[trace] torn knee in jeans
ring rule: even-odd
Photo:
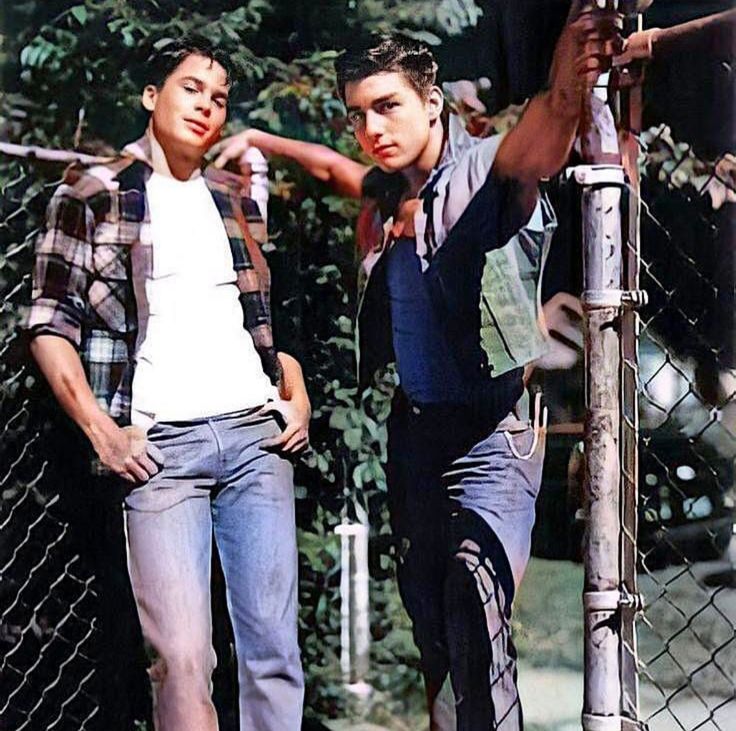
[[[452,564],[460,563],[473,576],[479,596],[484,606],[493,600],[499,612],[507,618],[510,614],[510,609],[514,593],[514,584],[510,566],[502,545],[495,534],[480,516],[470,510],[462,509],[452,514],[450,535]]]

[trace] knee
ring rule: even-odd
[[[204,681],[205,685],[209,685],[212,674],[216,666],[216,655],[214,649],[210,646],[199,647],[183,643],[177,643],[161,649],[158,657],[149,670],[149,674],[153,682],[162,682],[166,680],[186,681],[194,683]]]
[[[462,510],[453,515],[451,535],[451,555],[448,571],[448,581],[463,593],[470,590],[477,595],[483,606],[493,605],[505,615],[509,615],[514,593],[514,585],[510,567],[504,550],[495,534],[479,516],[468,510]]]

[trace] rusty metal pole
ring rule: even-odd
[[[617,140],[603,125],[595,125],[592,98],[587,111],[588,126],[581,140],[585,163],[574,170],[575,179],[582,188],[584,287],[582,301],[585,318],[586,390],[585,459],[585,497],[587,524],[584,552],[585,578],[583,597],[585,674],[582,724],[584,731],[619,731],[630,726],[631,719],[623,716],[621,609],[627,600],[623,590],[622,553],[621,375],[622,371],[620,322],[623,308],[640,303],[641,294],[623,289],[622,204],[626,178]],[[636,15],[636,2],[621,1],[617,9]],[[615,0],[604,0],[609,6]]]
[[[586,468],[585,487],[587,526],[584,554],[585,564],[584,609],[585,641],[585,681],[583,727],[587,731],[619,731],[621,694],[619,656],[620,641],[618,616],[620,593],[619,535],[620,529],[620,488],[621,466],[619,452],[620,410],[620,347],[618,325],[622,279],[621,232],[621,189],[624,180],[622,167],[613,165],[578,167],[575,177],[582,186],[584,265],[584,291],[582,301],[585,315],[586,385],[587,411],[585,429],[585,450]]]

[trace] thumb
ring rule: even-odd
[[[271,413],[282,413],[282,410],[280,406],[279,402],[275,401],[268,402],[259,410],[258,415],[263,415]]]

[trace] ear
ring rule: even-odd
[[[156,86],[152,84],[148,84],[144,89],[141,96],[141,101],[142,105],[149,113],[154,111],[158,94],[158,90]]]
[[[438,86],[433,86],[429,93],[429,96],[427,102],[430,115],[430,121],[433,122],[440,117],[444,106],[444,96],[441,90]]]

